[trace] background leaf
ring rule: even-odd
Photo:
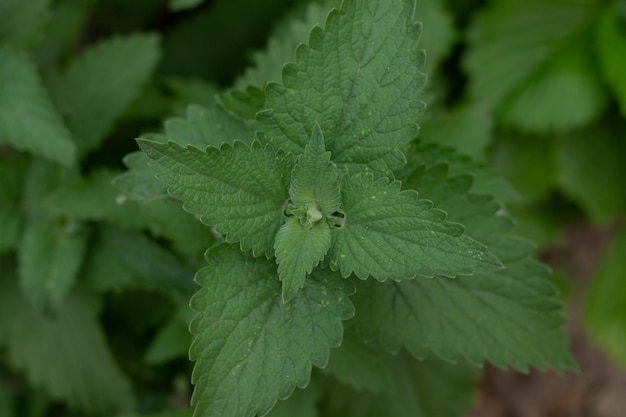
[[[626,342],[626,331],[624,324],[626,317],[626,293],[624,285],[625,273],[624,275],[623,261],[626,254],[626,231],[622,228],[616,235],[609,249],[603,258],[596,272],[586,296],[585,315],[586,324],[593,339],[601,346],[617,361],[626,366],[626,354],[623,348]]]
[[[47,92],[43,86],[36,67],[23,55],[7,47],[0,46],[0,143],[6,143],[14,147],[65,165],[70,165],[74,163],[76,155],[76,148],[71,136],[49,98]]]
[[[3,269],[0,292],[0,344],[5,345],[9,363],[14,367],[24,372],[32,385],[44,387],[53,398],[65,400],[72,406],[85,412],[106,415],[120,411],[129,411],[133,406],[134,400],[130,383],[115,362],[109,350],[102,330],[97,320],[98,299],[87,293],[75,292],[68,294],[64,302],[54,309],[54,316],[45,316],[33,309],[7,276],[7,271]]]
[[[160,57],[159,36],[152,34],[137,34],[113,38],[91,47],[84,53],[73,61],[64,72],[53,77],[50,83],[53,98],[73,133],[81,156],[97,148],[112,128],[115,122],[134,98],[138,96],[140,89],[146,82],[152,73]]]

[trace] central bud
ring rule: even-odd
[[[306,205],[307,210],[306,212],[307,220],[311,225],[318,222],[318,221],[322,219],[323,215],[319,208],[317,204],[314,201],[309,203]]]

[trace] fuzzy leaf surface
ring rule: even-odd
[[[302,287],[307,276],[312,270],[325,256],[331,243],[331,232],[328,223],[321,221],[309,228],[302,225],[297,218],[293,217],[287,220],[277,233],[274,245],[279,277],[282,282],[282,295],[285,302],[289,302]]]
[[[9,48],[0,46],[0,143],[5,143],[14,147],[65,165],[72,165],[76,157],[76,147],[71,136],[62,119],[54,107],[43,85],[35,65],[26,58]]]
[[[325,151],[324,138],[317,124],[313,129],[310,143],[305,146],[304,153],[299,157],[291,178],[289,193],[293,202],[299,206],[304,206],[310,203],[315,203],[324,215],[329,215],[340,208],[341,197],[339,187],[339,174],[336,167],[331,161],[331,153]]]
[[[159,179],[169,184],[169,193],[184,202],[183,207],[191,213],[198,215],[203,223],[215,227],[218,232],[224,235],[228,243],[240,242],[242,250],[252,249],[255,255],[263,254],[269,257],[273,252],[274,237],[283,222],[283,207],[288,199],[289,178],[294,165],[293,156],[277,153],[268,146],[263,147],[256,141],[250,146],[237,142],[233,145],[225,145],[220,148],[208,147],[205,151],[192,147],[185,148],[173,142],[163,144],[139,139],[140,146],[152,160],[151,165]]]
[[[253,258],[229,245],[222,245],[210,250],[207,255],[209,265],[200,270],[195,279],[203,288],[192,298],[191,307],[198,312],[189,329],[196,337],[190,349],[190,358],[196,362],[192,377],[195,387],[192,399],[196,417],[253,417],[256,413],[263,415],[271,409],[279,398],[285,398],[291,395],[295,387],[303,388],[308,385],[312,366],[324,367],[328,360],[330,348],[341,344],[343,330],[342,321],[351,317],[355,311],[347,296],[352,292],[352,284],[329,272],[317,273],[307,280],[303,289],[287,304],[282,302],[281,288],[274,262],[262,258]]]
[[[6,357],[11,366],[23,372],[33,386],[42,386],[52,398],[66,401],[70,406],[90,415],[115,415],[119,412],[129,411],[133,408],[134,400],[130,383],[113,358],[98,320],[98,300],[87,293],[70,293],[55,309],[52,316],[41,314],[24,298],[19,290],[6,276],[6,272],[3,268],[0,278],[0,345],[6,345]]]
[[[71,130],[74,134],[81,155],[98,147],[103,138],[108,134],[114,123],[129,104],[139,93],[140,89],[152,73],[160,56],[159,38],[152,34],[138,34],[125,37],[119,37],[104,41],[89,49],[71,63],[65,72],[53,78],[51,82],[52,97],[66,119]]]
[[[281,83],[268,83],[265,88],[266,101],[264,110],[257,114],[257,123],[261,137],[280,148],[299,154],[303,151],[315,124],[319,124],[325,135],[326,149],[332,152],[335,163],[357,170],[369,169],[385,172],[403,165],[405,160],[400,148],[414,138],[418,130],[415,120],[424,105],[417,98],[425,82],[425,77],[420,71],[425,55],[416,49],[422,27],[413,20],[414,1],[395,0],[384,2],[371,2],[364,0],[344,1],[340,10],[333,9],[326,20],[324,28],[315,27],[309,36],[308,45],[301,45],[296,52],[296,63],[284,66]]]
[[[450,362],[465,360],[478,365],[488,361],[500,367],[508,366],[525,371],[531,366],[541,369],[551,368],[561,370],[576,367],[568,349],[568,341],[562,330],[565,322],[562,304],[554,287],[549,280],[547,268],[531,258],[532,243],[508,234],[514,222],[505,215],[497,214],[500,207],[491,197],[468,193],[471,186],[471,177],[465,176],[447,177],[446,165],[436,165],[413,176],[410,181],[411,185],[419,188],[423,194],[438,201],[439,206],[449,212],[450,218],[465,224],[467,234],[487,244],[504,264],[505,269],[481,273],[471,277],[459,277],[453,280],[437,277],[430,280],[419,279],[380,283],[369,281],[361,282],[354,300],[359,312],[357,325],[360,334],[365,340],[378,339],[389,351],[396,352],[405,346],[415,357],[424,358],[432,353]]]
[[[417,277],[471,275],[478,272],[500,269],[502,264],[482,244],[463,234],[463,225],[445,221],[446,213],[438,209],[434,209],[431,201],[417,198],[417,192],[410,190],[401,191],[399,182],[388,183],[386,178],[375,179],[372,175],[359,175],[343,177],[341,190],[342,196],[342,209],[345,213],[345,226],[334,230],[333,243],[329,252],[331,268],[338,269],[345,278],[354,272],[361,280],[371,276],[380,282],[387,279],[398,280]]]

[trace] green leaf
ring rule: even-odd
[[[212,107],[203,107],[196,105],[190,105],[187,110],[185,118],[180,117],[168,119],[165,123],[165,132],[168,139],[174,141],[183,146],[192,145],[201,148],[208,146],[220,147],[224,143],[233,143],[236,139],[249,145],[254,137],[253,131],[242,121],[232,116],[220,107],[214,99]]]
[[[417,98],[425,82],[425,76],[419,71],[425,58],[423,52],[416,49],[422,26],[413,20],[413,1],[396,0],[384,2],[368,2],[364,0],[344,1],[341,10],[332,10],[326,21],[325,28],[315,27],[309,37],[309,44],[297,47],[295,64],[288,64],[283,68],[282,84],[270,83],[265,86],[265,109],[257,114],[257,123],[261,137],[278,147],[297,154],[301,154],[308,141],[314,125],[318,123],[325,135],[326,149],[332,152],[334,161],[339,165],[359,171],[366,169],[384,172],[401,167],[406,161],[399,149],[415,137],[418,129],[415,119],[425,106]]]
[[[285,303],[291,300],[303,286],[307,275],[311,273],[313,269],[325,256],[331,244],[331,233],[329,225],[324,221],[320,221],[309,227],[300,223],[296,217],[290,217],[279,230],[276,235],[274,246],[278,268],[279,278],[282,282],[282,296]]]
[[[559,1],[555,0],[513,0],[504,2],[496,2],[484,10],[475,21],[470,32],[470,48],[465,63],[471,77],[470,94],[475,99],[487,102],[490,107],[496,109],[503,122],[528,131],[545,131],[582,126],[598,116],[606,103],[606,95],[590,63],[595,59],[587,42],[597,2],[590,0]]]
[[[358,391],[366,391],[374,393],[379,393],[388,390],[392,382],[392,375],[388,366],[386,354],[378,345],[372,344],[367,344],[361,341],[354,330],[345,330],[344,339],[341,346],[332,350],[329,363],[327,369],[335,378],[343,384],[349,386]]]
[[[624,133],[624,123],[612,128],[605,125],[597,128],[573,133],[564,137],[557,143],[558,183],[565,193],[581,205],[595,222],[606,222],[615,216],[623,212],[626,207],[626,189],[622,180],[626,177],[626,166],[624,162],[626,155],[626,137]]]
[[[484,160],[487,147],[490,143],[493,120],[486,107],[475,103],[467,105],[462,105],[439,114],[422,122],[422,131],[419,136],[421,143],[433,143],[439,146],[447,146],[454,147],[457,152],[470,156],[475,160],[480,161]],[[433,111],[428,111],[431,116]]]
[[[556,154],[557,142],[551,137],[532,135],[525,135],[501,132],[498,136],[491,153],[491,165],[501,174],[508,179],[518,192],[527,200],[537,200],[547,197],[552,190],[556,181],[558,170]]]
[[[14,147],[65,165],[70,165],[74,163],[76,155],[76,148],[68,131],[49,98],[35,66],[25,57],[6,47],[0,46],[0,143],[6,143]]]
[[[624,22],[624,18],[619,15],[617,10],[613,10],[607,7],[602,13],[598,21],[596,40],[600,61],[602,71],[605,78],[608,82],[619,101],[622,114],[626,115],[626,75],[626,61],[620,58],[622,55],[622,51],[626,50],[626,30]]]
[[[317,124],[313,129],[310,141],[305,147],[304,153],[300,156],[292,174],[289,191],[292,201],[296,206],[303,207],[314,203],[320,209],[323,216],[328,216],[340,209],[341,197],[339,186],[339,174],[335,165],[330,161],[331,153],[325,151],[323,134]]]
[[[551,132],[580,127],[592,122],[602,113],[608,101],[604,85],[597,76],[595,68],[588,64],[596,59],[591,51],[581,48],[579,40],[564,49],[545,63],[541,71],[529,78],[522,88],[515,92],[499,106],[497,112],[503,124],[521,128],[531,132]]]
[[[68,294],[63,302],[55,307],[53,316],[45,316],[36,311],[7,277],[4,269],[0,281],[0,344],[7,345],[6,358],[12,367],[23,372],[33,386],[42,386],[53,398],[66,401],[72,407],[89,414],[112,415],[118,412],[132,409],[134,401],[130,383],[115,362],[108,348],[104,335],[97,318],[98,300],[89,294],[77,292]]]
[[[276,153],[270,146],[263,147],[256,141],[250,146],[235,141],[234,145],[225,145],[218,149],[210,146],[204,151],[191,147],[184,148],[173,142],[162,144],[139,139],[140,146],[153,161],[151,165],[159,179],[171,185],[168,190],[171,195],[183,201],[185,210],[197,215],[204,224],[215,226],[219,233],[225,235],[225,240],[232,243],[239,242],[243,251],[252,249],[254,256],[263,254],[269,258],[273,252],[274,237],[283,223],[283,209],[289,197],[288,192],[289,177],[294,165],[293,156]]]
[[[2,0],[0,3],[0,43],[7,43],[19,46],[30,46],[36,38],[43,34],[38,32],[43,24],[47,20],[49,11],[50,0],[32,0],[28,1],[16,0]]]
[[[325,415],[329,417],[376,417],[380,416],[391,417],[458,417],[472,402],[478,369],[465,363],[451,365],[435,358],[431,358],[418,362],[404,353],[396,356],[386,356],[385,364],[392,378],[383,392],[367,394],[340,386],[330,385],[327,390],[329,408],[334,412]]]
[[[192,267],[184,264],[171,253],[142,234],[112,227],[101,227],[95,237],[82,271],[84,281],[99,291],[108,290],[119,291],[134,288],[159,291],[164,295],[184,304],[194,290],[195,286],[190,278],[193,273]]]
[[[466,56],[465,65],[471,76],[470,92],[472,97],[485,101],[494,106],[498,105],[512,92],[521,87],[532,74],[541,71],[543,65],[557,52],[559,48],[588,25],[588,17],[594,2],[590,0],[578,0],[565,2],[537,0],[512,0],[504,2],[496,2],[482,11],[474,21],[469,34],[470,44],[469,54]]]
[[[267,82],[281,82],[281,72],[286,62],[290,62],[294,60],[296,48],[302,43],[306,43],[312,28],[317,25],[323,24],[328,14],[328,5],[332,1],[327,1],[322,4],[313,1],[307,5],[302,16],[291,16],[282,27],[278,28],[269,39],[264,49],[255,53],[253,57],[253,64],[240,76],[236,79],[233,85],[235,91],[243,92],[250,86],[261,87]]]
[[[123,160],[128,170],[114,179],[113,182],[120,192],[120,198],[124,200],[129,199],[142,201],[157,198],[162,198],[167,196],[167,185],[155,178],[154,172],[149,166],[150,159],[143,151],[137,151],[126,155]]]
[[[568,349],[568,341],[563,331],[565,320],[562,304],[548,277],[548,269],[530,257],[533,248],[529,242],[508,234],[514,222],[500,212],[500,206],[491,197],[469,193],[472,177],[464,176],[448,177],[446,165],[439,165],[418,172],[409,181],[424,195],[438,201],[439,205],[449,213],[451,219],[461,222],[466,226],[466,233],[486,244],[503,263],[506,269],[476,274],[472,277],[459,277],[453,280],[437,277],[430,280],[419,279],[380,283],[369,281],[361,282],[354,300],[357,307],[357,327],[364,340],[377,339],[390,351],[396,352],[404,346],[417,358],[424,358],[432,353],[450,362],[465,360],[478,365],[488,361],[499,367],[509,366],[526,372],[530,365],[539,369],[553,368],[559,370],[576,367]]]
[[[0,417],[17,417],[17,405],[16,397],[4,384],[0,384]]]
[[[65,72],[52,78],[51,83],[52,97],[66,120],[77,141],[77,145],[81,156],[90,151],[96,149],[112,128],[115,122],[133,99],[137,97],[142,86],[148,80],[155,68],[160,56],[158,36],[151,34],[137,34],[124,37],[116,37],[99,43],[71,62]]]
[[[626,317],[626,288],[624,284],[624,260],[626,256],[626,229],[621,229],[615,237],[610,247],[605,254],[598,267],[587,294],[585,309],[585,319],[587,327],[592,338],[610,354],[618,362],[626,366],[626,353],[624,349],[626,342],[626,331],[624,324]]]
[[[55,304],[60,302],[65,295],[75,283],[87,245],[87,234],[82,226],[72,221],[55,223],[50,221],[39,221],[35,220],[27,223],[19,248],[19,275],[20,285],[28,299],[38,308],[42,308],[51,302]]]
[[[203,288],[192,298],[191,305],[198,314],[189,327],[196,337],[190,349],[190,358],[196,362],[192,378],[195,387],[192,399],[196,417],[251,417],[256,413],[264,415],[272,408],[278,399],[290,396],[296,386],[302,388],[308,386],[312,365],[323,368],[328,360],[329,348],[341,344],[343,330],[341,321],[349,318],[355,313],[348,297],[353,288],[351,283],[329,272],[314,273],[290,303],[282,303],[281,286],[272,261],[261,258],[253,258],[228,245],[222,245],[207,252],[208,265],[197,273],[196,280]]]
[[[303,390],[297,390],[286,401],[279,401],[276,405],[266,417],[318,417],[317,402],[319,399],[319,390],[315,384],[311,383]]]
[[[133,210],[117,201],[118,190],[113,186],[112,182],[116,175],[115,171],[104,169],[96,169],[84,177],[75,179],[54,189],[41,200],[40,206],[47,215],[69,217],[84,220],[108,220],[129,227],[143,223],[142,213],[136,213],[137,209]]]
[[[198,6],[204,2],[204,0],[169,0],[168,6],[171,10],[176,11],[180,11],[192,9]]]
[[[334,229],[333,242],[329,253],[331,268],[339,269],[345,278],[354,272],[361,280],[371,276],[380,282],[387,279],[398,280],[439,275],[454,277],[458,275],[471,275],[479,272],[500,269],[502,264],[482,244],[463,234],[463,225],[446,221],[446,213],[438,209],[434,209],[431,201],[417,198],[417,193],[412,190],[400,191],[400,181],[389,182],[386,178],[375,179],[372,175],[358,175],[352,177],[344,175],[341,189],[342,197],[342,209],[345,213],[345,226]]]
[[[145,362],[152,365],[162,364],[175,359],[187,358],[189,347],[192,341],[192,337],[188,330],[192,312],[186,304],[175,313],[167,323],[163,325],[155,337],[151,342],[149,347],[145,354]]]
[[[22,192],[24,180],[28,167],[28,162],[27,158],[17,155],[0,156],[0,178],[2,178],[2,187],[0,187],[0,223],[2,226],[2,233],[0,233],[0,254],[13,249],[16,249],[19,243],[24,225],[25,219],[21,206]]]

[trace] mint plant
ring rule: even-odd
[[[324,369],[337,346],[344,358],[357,357],[364,348],[384,358],[405,348],[418,361],[435,356],[450,362],[490,363],[525,370],[530,366],[563,370],[575,366],[561,331],[563,321],[560,304],[543,266],[531,258],[532,244],[509,234],[513,223],[493,197],[472,193],[474,165],[445,150],[419,145],[417,120],[425,106],[419,98],[427,79],[422,72],[425,56],[417,47],[421,29],[413,1],[346,0],[309,34],[307,43],[296,48],[295,62],[284,65],[281,80],[219,97],[219,104],[199,118],[197,109],[189,108],[185,130],[166,125],[166,133],[137,140],[158,180],[168,185],[167,193],[184,203],[182,207],[224,239],[206,251],[206,265],[195,274],[200,289],[190,302],[196,314],[190,326],[195,337],[189,352],[194,363],[194,416],[265,416],[275,404],[311,382],[312,365]],[[127,185],[139,180],[145,168],[140,164],[126,176]],[[398,376],[392,359],[382,360],[392,380]],[[344,331],[351,335],[350,343],[341,347]],[[328,371],[340,374],[340,367]]]

